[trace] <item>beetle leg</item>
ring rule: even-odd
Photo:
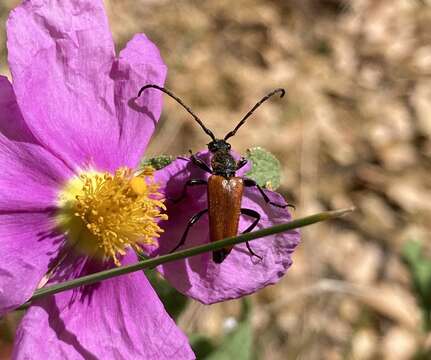
[[[191,186],[202,185],[207,184],[207,181],[202,179],[189,179],[185,184],[182,191],[181,195],[178,198],[174,199],[170,199],[172,202],[177,203],[183,199],[187,194],[187,188]]]
[[[240,210],[241,214],[249,216],[255,218],[255,219],[251,225],[245,230],[241,233],[247,233],[252,231],[257,225],[260,220],[261,217],[259,213],[254,210],[250,209],[241,208]],[[251,248],[249,243],[247,240],[246,244],[247,248],[252,256],[254,256],[260,259],[261,260],[263,260],[263,258],[255,253]]]
[[[177,250],[180,246],[184,245],[185,242],[189,231],[192,226],[207,212],[208,212],[208,209],[205,209],[197,213],[189,220],[186,228],[180,241],[176,247],[172,250],[171,249],[171,253]]]
[[[203,170],[211,174],[214,172],[210,169],[210,168],[204,161],[200,159],[194,154],[193,154],[191,150],[189,150],[189,151],[191,155],[190,160],[197,166]]]
[[[236,170],[238,170],[245,166],[248,162],[248,160],[246,158],[242,157],[241,158],[237,163],[237,167]]]
[[[290,207],[294,209],[296,208],[295,205],[291,204],[281,204],[275,203],[271,201],[270,200],[264,191],[254,180],[246,178],[244,178],[243,182],[245,187],[257,187],[257,188],[262,196],[266,203],[268,203],[273,206],[277,207],[282,208]]]

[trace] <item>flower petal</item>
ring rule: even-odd
[[[14,359],[44,359],[48,358],[71,359],[195,359],[194,355],[185,336],[166,312],[142,271],[103,281],[97,284],[64,292],[39,300],[29,309],[18,329],[14,352]],[[65,264],[54,280],[59,281],[96,271],[101,269],[99,264],[80,258]],[[131,253],[128,257],[128,263],[137,259]]]
[[[46,212],[39,213],[26,213],[4,214],[0,215],[0,316],[22,304],[30,298],[42,278],[47,272],[58,253],[58,248],[62,243],[63,237],[56,235],[53,231],[53,226],[50,213]]]
[[[113,44],[102,0],[30,0],[24,2],[11,13],[7,25],[9,63],[13,77],[13,83],[19,106],[30,129],[39,141],[71,166],[84,166],[89,163],[101,170],[111,170],[119,166],[114,162],[119,133],[118,123],[115,117],[114,94],[114,86],[110,74],[115,55]]]
[[[168,281],[181,292],[207,304],[234,298],[255,292],[267,285],[277,282],[286,272],[292,263],[291,255],[301,239],[298,231],[294,230],[287,232],[273,235],[250,242],[251,249],[264,260],[250,256],[245,244],[236,245],[222,264],[215,264],[211,259],[211,254],[205,254],[163,265],[158,268]],[[167,202],[169,220],[160,224],[165,231],[159,240],[160,248],[156,251],[161,254],[170,252],[178,243],[187,225],[188,220],[197,212],[207,208],[206,186],[196,186],[188,189],[186,198],[177,204]],[[277,208],[265,203],[257,189],[251,188],[246,188],[242,202],[242,208],[254,209],[262,216],[255,230],[290,221],[291,217],[287,209]],[[157,173],[158,180],[167,179],[165,191],[169,198],[176,198],[180,194],[185,181],[191,178],[203,178],[203,173],[187,160],[179,159]],[[209,231],[208,218],[205,214],[193,227],[190,231],[184,248],[195,246],[209,242]],[[252,222],[252,218],[241,216],[239,225],[240,231],[245,230]],[[284,199],[277,193],[266,191],[271,200],[278,203],[285,203]]]
[[[3,76],[0,76],[0,133],[2,134],[11,140],[35,143],[37,142],[25,123],[20,110],[18,106],[13,88],[7,77]]]
[[[22,211],[37,211],[55,208],[57,192],[67,178],[71,176],[71,171],[59,160],[50,153],[38,145],[27,143],[22,143],[10,141],[0,134],[0,162],[1,166],[0,181],[0,213],[4,213]]]
[[[137,91],[146,84],[157,84],[162,87],[165,80],[167,69],[156,46],[143,34],[137,34],[120,53],[118,60],[114,64],[111,76],[115,82],[115,103],[118,120],[120,124],[120,131],[119,156],[123,156],[122,162],[129,167],[135,167],[141,158],[144,151],[147,146],[161,113],[162,107],[162,92],[151,89],[146,91],[137,99]]]

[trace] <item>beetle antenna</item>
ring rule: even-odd
[[[206,134],[210,136],[212,140],[216,140],[215,136],[214,135],[211,130],[208,129],[199,118],[198,116],[194,114],[192,110],[188,106],[183,103],[181,99],[180,99],[170,91],[167,89],[154,84],[148,84],[141,88],[138,93],[138,97],[141,96],[142,92],[147,89],[150,88],[154,88],[159,90],[165,93],[171,97],[175,100],[181,105],[189,112],[202,128]]]
[[[280,98],[282,98],[285,94],[285,90],[281,88],[278,88],[269,93],[264,97],[257,103],[254,106],[243,118],[234,129],[227,134],[224,139],[225,140],[235,135],[237,131],[245,122],[248,117],[264,102],[274,95],[280,92]]]

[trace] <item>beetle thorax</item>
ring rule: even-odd
[[[236,162],[232,155],[231,156],[230,151],[219,150],[213,154],[211,161],[211,165],[213,170],[213,174],[222,176],[226,178],[235,176],[236,166],[237,168]]]
[[[207,144],[209,150],[213,155],[211,161],[211,165],[214,175],[219,175],[227,178],[235,176],[235,172],[237,168],[237,165],[235,160],[230,153],[231,146],[226,140],[222,139],[215,139]]]

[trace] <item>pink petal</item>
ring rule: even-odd
[[[114,87],[110,74],[115,55],[111,36],[102,1],[98,0],[30,0],[24,2],[11,13],[7,25],[9,63],[13,77],[13,84],[20,108],[31,131],[42,144],[73,167],[91,164],[102,170],[109,170],[118,166],[114,162],[119,133],[119,126],[115,116]]]
[[[4,214],[0,215],[0,316],[22,304],[30,298],[42,278],[47,272],[50,266],[58,254],[58,249],[64,239],[53,232],[53,227],[51,213],[40,213],[26,213]]]
[[[161,112],[162,94],[151,90],[140,98],[136,98],[139,88],[148,83],[163,85],[166,74],[166,68],[155,45],[143,35],[135,36],[116,60],[110,32],[102,1],[98,0],[66,0],[62,1],[32,0],[24,3],[11,14],[7,24],[8,38],[9,62],[13,76],[18,102],[30,129],[39,141],[73,168],[91,166],[101,170],[112,171],[121,166],[135,167],[148,143]]]
[[[3,76],[0,76],[0,133],[2,134],[11,140],[18,141],[37,143],[37,141],[31,133],[24,121],[20,110],[16,101],[16,97],[11,84],[7,78]]]
[[[62,162],[38,145],[11,141],[0,134],[0,162],[1,166],[0,185],[0,260],[0,314],[21,304],[29,298],[42,277],[47,272],[50,261],[56,257],[59,244],[63,240],[53,233],[54,225],[52,221],[56,203],[57,191],[71,174]]]
[[[211,259],[211,254],[205,254],[160,266],[159,270],[172,285],[183,293],[207,304],[235,298],[252,293],[270,284],[277,282],[286,272],[292,263],[291,255],[301,239],[297,230],[255,240],[249,243],[254,252],[261,256],[263,260],[250,256],[245,244],[236,245],[222,264],[215,264]],[[206,185],[189,188],[187,197],[178,204],[167,202],[169,220],[160,224],[165,231],[159,240],[160,247],[158,253],[163,254],[171,251],[178,243],[186,227],[188,220],[197,212],[207,208],[206,191]],[[168,198],[176,198],[180,194],[185,180],[193,178],[206,178],[203,172],[187,160],[179,159],[157,173],[158,179],[170,179],[165,188]],[[252,188],[246,188],[241,207],[252,209],[261,214],[261,219],[255,230],[290,221],[291,217],[287,209],[281,209],[266,204],[256,189]],[[201,219],[190,231],[186,243],[183,248],[187,248],[209,242],[208,216],[204,215]],[[252,219],[241,215],[240,224],[240,231],[244,230],[252,223]],[[277,193],[266,191],[271,200],[278,203],[285,203],[284,199]]]
[[[8,213],[22,211],[39,211],[53,208],[55,206],[58,190],[71,175],[71,171],[59,160],[50,153],[38,145],[27,143],[14,142],[9,140],[0,134],[0,163],[1,167],[0,180],[0,213]]]
[[[136,98],[138,90],[146,84],[157,84],[162,87],[165,80],[167,69],[156,46],[143,34],[137,34],[120,53],[118,61],[114,65],[111,75],[115,82],[115,103],[118,120],[120,124],[120,135],[119,152],[124,158],[122,162],[132,168],[139,162],[157,123],[162,109],[162,92],[150,89],[145,91],[140,98]]]
[[[39,300],[26,314],[17,332],[14,354],[14,359],[134,359],[195,359],[186,337],[167,314],[153,289],[142,272],[136,272],[131,274],[107,280],[97,284],[65,292]],[[101,270],[101,266],[81,258],[64,265],[54,281],[58,281]],[[135,255],[130,255],[127,262],[136,261]]]

